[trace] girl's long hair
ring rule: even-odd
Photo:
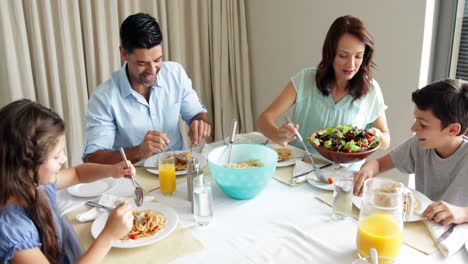
[[[50,152],[56,145],[60,136],[65,134],[65,122],[55,113],[49,109],[39,104],[26,99],[22,99],[11,103],[0,109],[0,206],[4,206],[10,201],[18,201],[26,206],[25,211],[37,228],[42,245],[41,250],[51,264],[60,262],[57,230],[47,196],[42,188],[39,188],[39,179],[38,172],[39,168],[46,160]]]
[[[329,93],[327,87],[335,80],[335,73],[333,67],[333,63],[337,52],[337,48],[339,40],[345,33],[351,34],[360,40],[365,44],[365,49],[362,63],[357,73],[349,82],[349,91],[355,101],[368,93],[372,77],[371,68],[375,66],[373,61],[374,41],[372,37],[360,19],[349,15],[337,18],[332,24],[328,32],[323,45],[322,54],[322,59],[317,68],[316,79],[317,86],[323,95],[328,97]]]

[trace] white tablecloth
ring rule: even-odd
[[[178,259],[173,262],[178,264],[187,263],[351,263],[357,256],[355,243],[357,230],[357,222],[353,218],[346,221],[335,221],[331,219],[331,208],[316,199],[315,195],[325,192],[308,184],[294,187],[289,186],[272,179],[266,189],[253,199],[242,201],[232,199],[226,196],[213,181],[214,218],[208,226],[200,227],[195,225],[190,204],[187,200],[187,189],[185,184],[179,184],[174,195],[169,197],[163,196],[158,190],[151,193],[158,201],[175,209],[179,216],[180,223],[184,226],[191,229],[195,235],[205,246],[204,250],[193,255]],[[468,253],[464,248],[452,257],[446,258],[438,252],[432,255],[426,255],[403,244],[398,263],[468,263]],[[69,211],[84,203],[85,199],[74,198],[64,191],[59,191],[59,208]],[[130,181],[123,179],[112,193],[122,195],[130,195],[134,192]],[[205,154],[216,145],[211,145],[204,149]]]

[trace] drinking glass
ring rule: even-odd
[[[176,188],[176,179],[175,160],[175,156],[173,152],[168,153],[160,154],[159,161],[159,175],[160,191],[165,195],[171,195],[175,192]]]
[[[194,214],[195,222],[199,225],[203,226],[209,224],[213,216],[213,202],[212,197],[211,180],[202,174],[194,178],[193,183],[193,192]]]
[[[348,175],[342,175],[334,178],[333,203],[333,212],[332,217],[336,220],[342,220],[347,219],[351,216],[352,212],[352,207],[353,185],[353,175],[352,174]]]

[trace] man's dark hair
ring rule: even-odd
[[[462,135],[467,133],[468,118],[468,82],[462,80],[446,79],[446,80],[435,82],[413,92],[412,95],[412,100],[420,110],[424,111],[431,110],[434,116],[441,120],[442,129],[453,123],[459,123],[461,126],[461,132],[457,135]]]
[[[126,18],[121,25],[120,32],[120,38],[122,49],[123,47],[127,53],[132,53],[134,49],[141,48],[149,49],[161,44],[162,40],[162,34],[158,23],[155,18],[148,14],[144,13],[136,13],[138,14],[131,15]]]

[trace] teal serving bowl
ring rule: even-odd
[[[229,168],[225,167],[227,161],[228,151],[228,144],[214,149],[208,155],[208,162],[211,174],[214,179],[223,192],[230,197],[235,199],[244,200],[253,198],[261,192],[267,185],[275,173],[278,156],[277,152],[271,148],[260,144],[233,144],[231,154],[231,163],[243,162],[249,160],[257,160],[263,165],[260,167],[238,169],[240,168]]]

